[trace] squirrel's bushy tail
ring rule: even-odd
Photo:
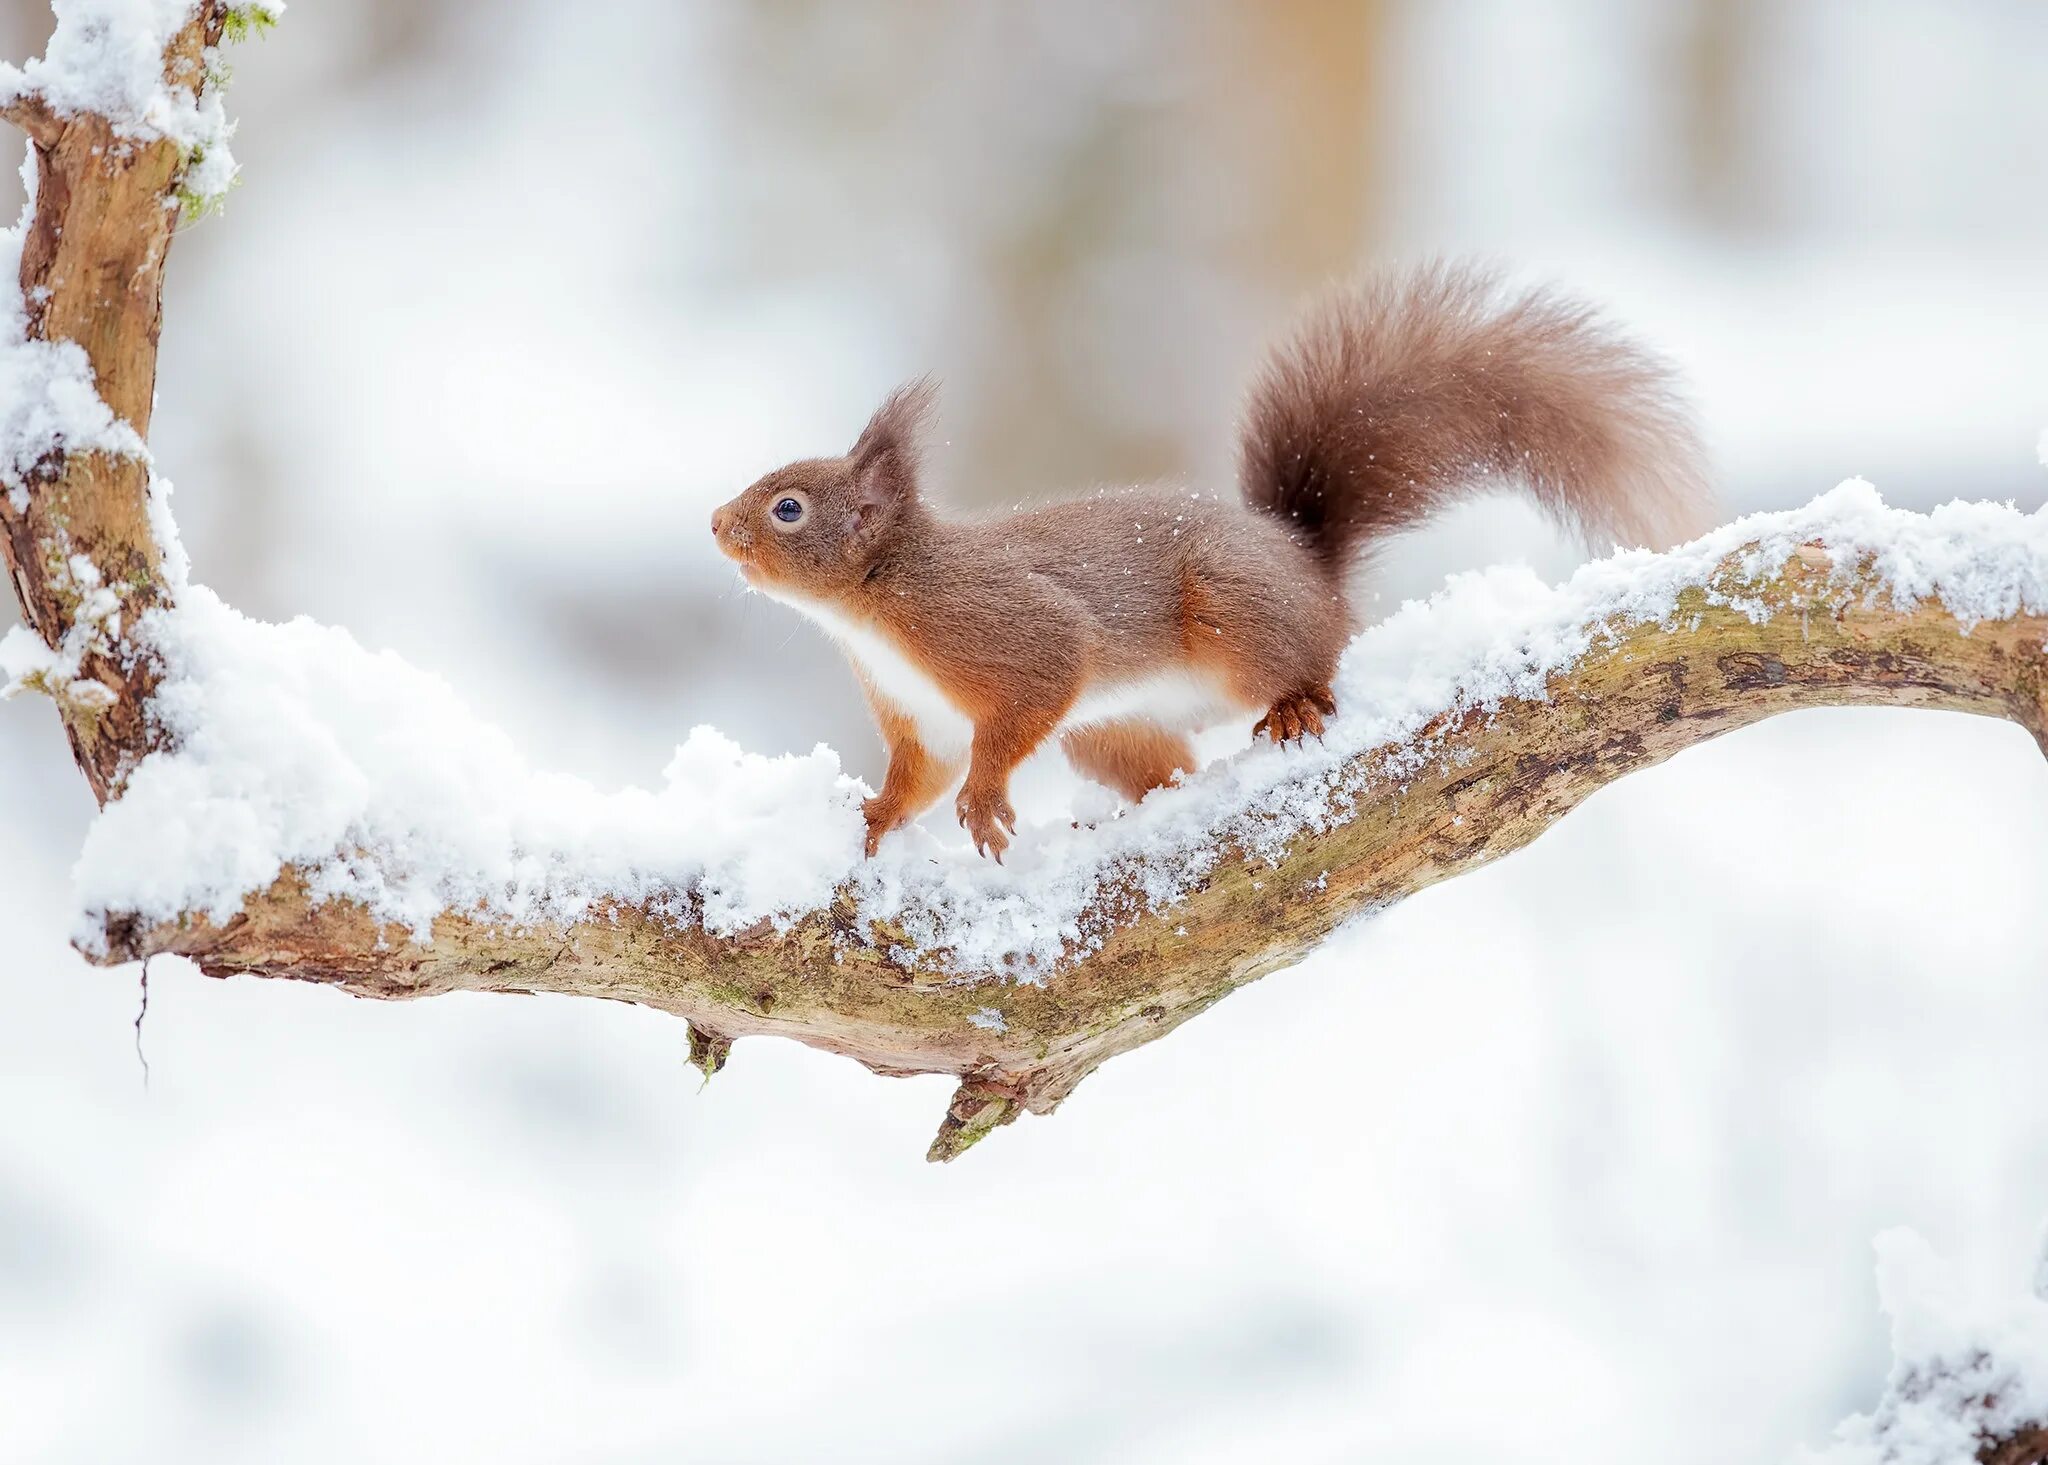
[[[1414,525],[1451,501],[1515,479],[1556,520],[1596,548],[1610,541],[1664,547],[1704,527],[1710,505],[1697,432],[1665,362],[1606,327],[1590,308],[1545,290],[1509,290],[1496,272],[1441,264],[1370,280],[1320,303],[1270,359],[1252,388],[1241,432],[1240,483],[1246,503],[1292,520],[1328,562],[1342,568],[1373,538]]]

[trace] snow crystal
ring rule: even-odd
[[[1973,1292],[1918,1234],[1900,1227],[1877,1237],[1879,1299],[1892,1321],[1893,1362],[1884,1395],[1875,1410],[1842,1423],[1829,1449],[1804,1455],[1805,1465],[1956,1465],[1977,1460],[1981,1444],[2048,1419],[2048,1302],[2030,1294],[1991,1298]]]
[[[999,1011],[993,1008],[984,1007],[969,1016],[968,1021],[974,1026],[1000,1033],[1007,1032],[1007,1022]]]
[[[1724,559],[1746,549],[1746,570],[1769,576],[1805,541],[1823,541],[1838,566],[1867,562],[1901,603],[1935,596],[1965,623],[2048,608],[2048,515],[1957,502],[1926,516],[1887,509],[1870,485],[1854,480],[1797,511],[1748,517],[1665,555],[1630,550],[1588,565],[1557,587],[1518,567],[1460,574],[1428,603],[1412,603],[1352,642],[1334,688],[1341,709],[1323,741],[1292,749],[1260,744],[1216,763],[1096,828],[1028,827],[1003,866],[977,858],[961,836],[915,826],[891,836],[876,859],[861,859],[860,785],[823,746],[803,758],[758,758],[702,727],[676,752],[659,790],[606,791],[530,768],[503,733],[474,717],[440,680],[310,621],[274,626],[245,619],[196,586],[140,627],[166,658],[157,706],[173,746],[146,758],[92,830],[75,876],[87,915],[129,911],[160,921],[192,908],[223,918],[290,865],[305,871],[317,897],[349,897],[423,937],[444,908],[516,922],[573,920],[604,900],[644,903],[718,933],[797,918],[848,890],[862,917],[886,919],[902,935],[895,957],[965,974],[996,972],[1035,981],[1096,941],[1105,891],[1126,907],[1167,908],[1187,895],[1234,845],[1277,860],[1303,831],[1323,829],[1438,756],[1411,743],[1430,720],[1546,696],[1549,677],[1635,624],[1669,622],[1688,588],[1732,604],[1711,582]]]

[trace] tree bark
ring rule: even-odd
[[[2011,1435],[1986,1441],[1979,1450],[1978,1459],[1982,1465],[2048,1465],[2048,1425],[2024,1427]]]
[[[177,190],[187,162],[174,141],[120,137],[106,119],[90,113],[61,114],[33,94],[18,97],[5,111],[30,137],[37,161],[33,218],[21,251],[19,278],[31,340],[77,343],[90,363],[97,392],[116,418],[146,439],[153,405],[164,268],[180,209]],[[0,492],[0,548],[26,624],[53,650],[76,621],[83,590],[71,566],[83,555],[121,600],[120,628],[93,638],[79,672],[116,693],[111,705],[57,699],[75,758],[101,804],[117,794],[132,766],[157,743],[147,712],[157,679],[157,664],[144,648],[121,637],[146,611],[169,602],[160,546],[148,520],[149,464],[142,458],[97,451],[68,451],[58,444],[29,473],[25,508]],[[218,43],[226,9],[217,0],[198,5],[164,54],[165,80],[187,88],[202,84],[204,50]]]

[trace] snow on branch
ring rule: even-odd
[[[273,26],[285,10],[282,0],[258,0],[238,5],[196,4],[191,0],[55,0],[57,24],[45,55],[19,67],[0,62],[0,111],[38,142],[51,147],[60,139],[66,120],[86,116],[105,126],[113,136],[134,142],[169,141],[178,151],[183,169],[180,197],[188,209],[200,209],[225,194],[237,175],[229,144],[233,129],[219,100],[217,44],[225,31],[235,38]]]
[[[2048,1458],[2048,1277],[2037,1277],[2032,1295],[1988,1296],[1973,1288],[1916,1233],[1900,1227],[1877,1237],[1879,1299],[1891,1320],[1894,1361],[1882,1395],[1874,1409],[1843,1422],[1828,1448],[1802,1455],[1802,1465],[2035,1465]]]

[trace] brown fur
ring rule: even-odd
[[[1359,547],[1425,519],[1451,501],[1512,477],[1554,518],[1597,548],[1605,540],[1663,548],[1702,529],[1708,502],[1696,433],[1665,362],[1606,327],[1589,307],[1547,290],[1510,291],[1494,271],[1439,263],[1405,275],[1385,275],[1333,296],[1307,318],[1291,343],[1273,356],[1252,390],[1241,440],[1241,483],[1246,501],[1297,522],[1325,555],[1342,561]]]
[[[1655,359],[1607,334],[1584,310],[1542,294],[1500,300],[1490,276],[1437,268],[1367,286],[1320,309],[1268,366],[1251,395],[1242,442],[1244,506],[1166,489],[1105,493],[975,523],[939,519],[917,493],[918,437],[933,396],[925,381],[892,394],[844,458],[802,460],[767,475],[713,515],[714,533],[750,582],[836,623],[837,634],[878,637],[973,725],[956,813],[979,847],[1000,856],[1016,823],[1007,792],[1010,774],[1087,696],[1169,672],[1209,687],[1277,742],[1322,732],[1338,657],[1353,628],[1342,570],[1373,537],[1413,523],[1486,476],[1522,473],[1539,503],[1582,531],[1656,537],[1698,508],[1695,441]],[[1184,728],[1152,720],[1142,708],[1066,729],[1061,744],[1076,769],[1135,799],[1193,764]],[[890,752],[889,776],[867,807],[868,848],[936,800],[959,772],[960,758],[933,750],[917,718],[863,665],[863,682]],[[803,506],[798,523],[779,523],[772,510],[787,497]]]
[[[1176,775],[1194,771],[1194,752],[1189,740],[1141,719],[1128,719],[1077,729],[1062,736],[1062,748],[1072,767],[1137,803],[1151,790],[1171,782]]]

